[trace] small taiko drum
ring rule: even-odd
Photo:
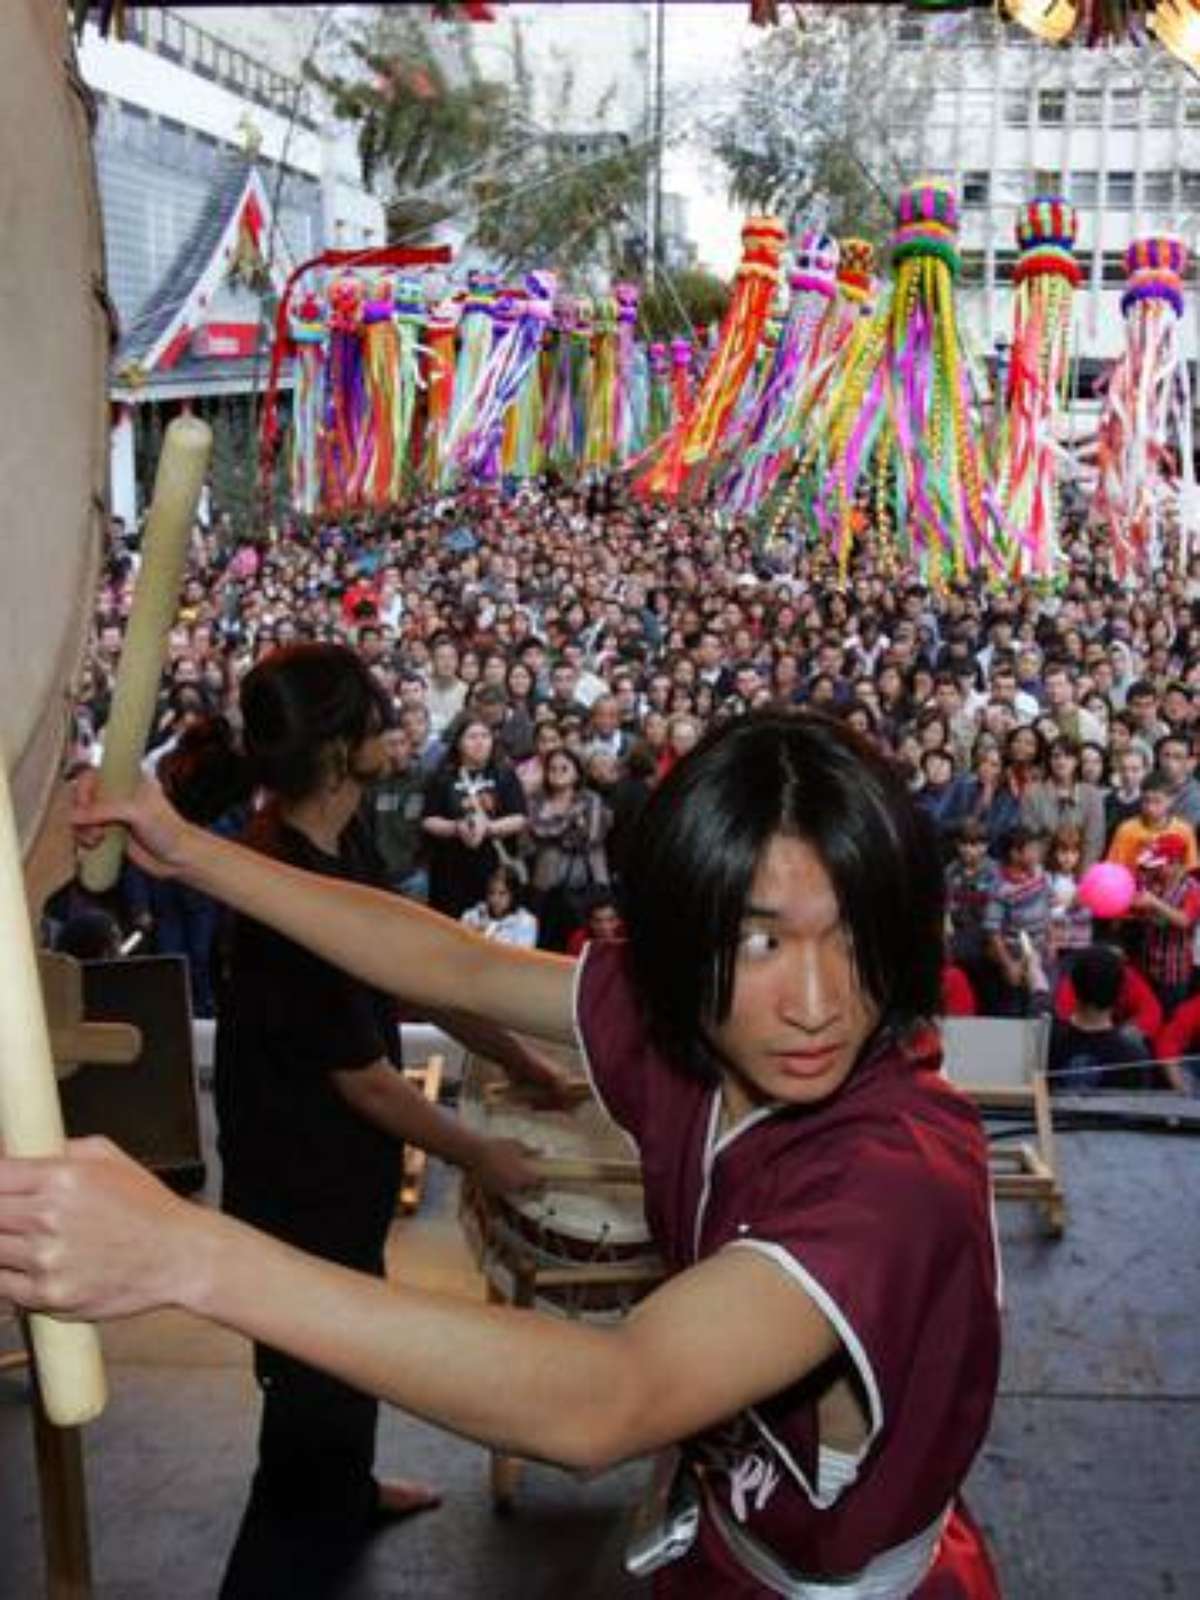
[[[5,663],[0,699],[0,750],[7,761],[22,852],[28,858],[55,789],[69,723],[70,695],[94,602],[103,534],[109,438],[107,374],[112,328],[104,281],[103,237],[90,140],[92,97],[77,75],[67,27],[67,8],[40,0],[6,0],[0,10],[0,210],[4,228],[0,258],[0,645]]]
[[[516,1139],[537,1152],[547,1177],[543,1187],[523,1195],[487,1196],[471,1181],[464,1185],[462,1215],[464,1230],[494,1299],[596,1321],[617,1321],[664,1276],[663,1266],[651,1244],[645,1220],[639,1168],[630,1147],[591,1095],[568,1111],[532,1110],[493,1064],[469,1056],[464,1066],[460,1111],[466,1124],[487,1136]]]

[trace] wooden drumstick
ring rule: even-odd
[[[156,705],[166,639],[177,612],[179,592],[190,534],[212,447],[211,429],[196,417],[177,417],[167,429],[156,476],[154,493],[143,540],[142,555],[109,718],[105,730],[98,799],[127,799],[134,793]],[[83,854],[80,869],[80,880],[89,891],[102,892],[112,887],[119,874],[126,836],[125,828],[113,824],[98,845]]]
[[[10,1156],[45,1156],[60,1153],[64,1143],[63,1124],[30,927],[13,806],[4,761],[0,759],[0,920],[5,958],[0,965],[0,1146]],[[37,1314],[29,1317],[30,1334],[46,1415],[58,1427],[74,1427],[94,1418],[104,1409],[106,1389],[98,1336],[92,1327]]]

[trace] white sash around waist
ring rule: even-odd
[[[738,1523],[705,1486],[705,1506],[732,1556],[750,1575],[784,1600],[901,1600],[914,1593],[933,1564],[951,1508],[946,1509],[933,1524],[910,1539],[875,1556],[864,1568],[843,1578],[807,1577],[791,1568]]]

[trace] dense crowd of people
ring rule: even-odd
[[[1116,581],[1106,554],[1080,526],[1066,538],[1067,565],[1058,584],[990,583],[963,574],[934,585],[904,567],[886,541],[863,540],[845,572],[824,549],[761,549],[748,528],[701,507],[646,505],[613,486],[540,485],[506,499],[472,494],[415,503],[380,521],[280,528],[260,537],[238,536],[227,517],[195,533],[149,758],[169,792],[200,742],[237,735],[237,689],[252,665],[277,647],[306,640],[347,643],[364,659],[390,707],[387,772],[367,793],[366,817],[389,884],[497,940],[576,952],[586,938],[619,936],[624,849],[650,790],[715,722],[760,706],[804,706],[841,719],[899,763],[939,839],[947,887],[946,1008],[1006,1016],[1053,1010],[1052,1064],[1064,1084],[1188,1082],[1184,1058],[1200,1028],[1196,969],[1200,803],[1200,557],[1134,587]],[[90,762],[100,747],[138,559],[136,538],[115,527],[76,713],[76,759]],[[196,1009],[213,1009],[207,959],[216,910],[184,889],[134,884],[128,912],[165,948],[190,955]],[[1107,857],[1136,875],[1135,901],[1120,921],[1098,922],[1077,894],[1081,874]],[[229,832],[245,823],[218,793],[195,801],[197,820]]]

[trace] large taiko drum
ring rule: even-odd
[[[524,1195],[486,1196],[470,1182],[464,1187],[463,1228],[494,1298],[510,1303],[530,1304],[559,1315],[602,1321],[616,1321],[663,1277],[663,1266],[652,1246],[645,1221],[642,1188],[626,1142],[593,1098],[587,1097],[569,1111],[533,1111],[511,1092],[499,1069],[475,1056],[466,1058],[459,1111],[467,1125],[488,1136],[517,1139],[549,1160],[547,1165],[571,1172],[570,1181],[552,1177],[544,1187]],[[604,1172],[624,1168],[621,1181],[604,1181]]]
[[[79,662],[94,598],[103,535],[109,431],[106,390],[112,324],[104,285],[102,229],[90,141],[91,97],[76,74],[65,5],[49,0],[5,0],[0,9],[0,639],[4,665],[0,702],[0,744],[10,773],[22,853],[28,857],[50,802],[61,765],[70,713],[70,688]]]

